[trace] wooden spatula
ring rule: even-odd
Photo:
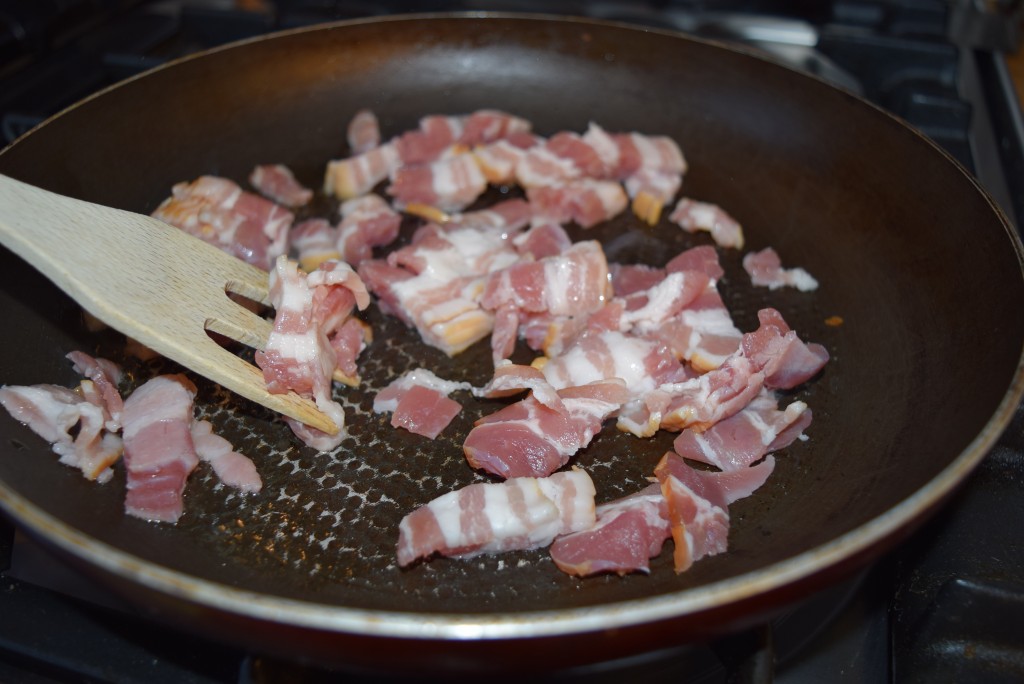
[[[208,330],[256,348],[264,347],[272,325],[229,299],[227,291],[269,305],[267,273],[154,218],[62,196],[0,175],[0,242],[44,274],[95,317],[160,354],[246,398],[333,435],[339,428],[309,400],[294,394],[270,394],[260,370],[210,339]]]

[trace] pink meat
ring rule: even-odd
[[[203,176],[191,183],[179,183],[173,187],[171,196],[159,205],[153,216],[198,237],[251,264],[269,271],[277,256],[286,253],[288,234],[294,217],[290,212],[276,204],[251,193],[245,192],[235,183],[227,179],[210,176]]]
[[[751,281],[754,285],[767,287],[771,289],[787,286],[794,287],[802,291],[811,291],[817,289],[818,283],[807,271],[801,268],[794,268],[786,269],[782,267],[780,258],[773,248],[768,247],[758,252],[752,252],[745,255],[742,262],[745,270],[751,277]]]
[[[720,207],[711,203],[701,202],[685,197],[679,200],[669,217],[670,221],[674,222],[688,232],[707,231],[718,246],[741,249],[744,243],[744,239],[741,225]]]
[[[675,546],[673,558],[676,573],[680,573],[690,568],[693,563],[706,556],[722,553],[727,549],[729,525],[728,502],[722,489],[717,483],[713,474],[693,469],[675,454],[667,453],[654,469],[667,505],[667,510]]]
[[[85,379],[77,392],[57,385],[13,386],[0,387],[0,403],[15,419],[24,424],[49,443],[63,464],[80,469],[85,478],[103,483],[113,477],[111,467],[121,456],[123,446],[121,438],[113,432],[107,432],[109,414],[106,410],[99,392],[89,393],[85,390],[94,383]]]
[[[385,143],[369,150],[344,159],[330,161],[327,166],[324,184],[325,193],[336,195],[344,201],[367,194],[388,177],[400,164],[398,152],[394,143]]]
[[[125,401],[123,416],[124,460],[127,476],[126,512],[130,515],[151,521],[175,523],[183,513],[183,494],[187,478],[198,463],[191,432],[193,401],[196,387],[182,375],[154,377],[133,391]]]
[[[108,359],[95,358],[81,351],[73,351],[65,356],[72,362],[75,371],[91,380],[97,389],[100,401],[94,403],[102,407],[107,412],[106,429],[114,433],[120,429],[121,413],[123,409],[123,400],[117,387],[123,376],[122,368]]]
[[[391,244],[398,236],[402,217],[388,205],[386,201],[378,195],[369,194],[343,202],[340,208],[342,219],[337,228],[336,249],[341,259],[356,267],[364,260],[371,257],[373,249]]]
[[[191,435],[196,454],[200,460],[209,463],[220,480],[225,484],[247,493],[258,492],[262,487],[262,481],[252,460],[235,450],[229,441],[214,433],[212,423],[204,420],[193,420],[190,429]]]
[[[357,112],[349,122],[346,132],[346,136],[350,151],[354,155],[364,154],[375,148],[380,144],[381,136],[378,120],[373,111],[368,109],[362,109]]]
[[[399,566],[406,566],[421,558],[426,558],[436,553],[449,557],[470,558],[478,555],[539,548],[549,545],[555,537],[589,527],[594,523],[594,486],[588,475],[582,470],[575,469],[545,478],[514,478],[501,483],[476,483],[443,495],[405,516],[399,526],[397,557]]]
[[[791,330],[777,310],[766,308],[758,312],[760,326],[757,331],[744,335],[742,343],[743,353],[762,369],[767,387],[778,389],[790,389],[802,384],[819,373],[829,360],[829,354],[823,346],[815,343],[807,344],[798,338],[796,332]]]
[[[538,185],[527,190],[527,196],[535,216],[559,223],[567,223],[571,221],[584,228],[588,228],[615,217],[625,209],[628,204],[628,199],[622,187],[618,182],[585,178],[571,179],[556,185]]]
[[[304,206],[310,202],[314,193],[297,181],[289,167],[279,164],[272,165],[259,165],[254,168],[249,177],[250,184],[259,191],[262,195],[279,204],[293,208]]]
[[[673,442],[674,451],[685,458],[710,464],[725,472],[747,468],[767,454],[787,446],[800,436],[811,423],[812,415],[804,402],[793,402],[784,410],[779,410],[777,400],[768,392],[763,392],[741,411],[701,433],[687,428]]]
[[[565,230],[557,223],[544,222],[536,225],[513,239],[514,244],[518,252],[525,257],[537,259],[559,255],[571,247],[572,242]]]
[[[431,115],[420,119],[419,128],[405,132],[397,138],[395,144],[402,166],[423,165],[437,161],[445,151],[458,141],[462,134],[465,118],[454,116]]]
[[[401,166],[393,172],[391,185],[386,189],[399,207],[416,203],[433,207],[446,212],[460,211],[474,202],[486,190],[487,182],[472,154],[460,154],[428,163]]]
[[[505,478],[526,476],[543,477],[563,466],[580,449],[586,446],[600,429],[604,420],[626,400],[627,394],[621,381],[609,380],[582,387],[574,387],[559,391],[564,409],[560,411],[545,406],[531,396],[507,407],[478,421],[465,440],[463,447],[467,460],[471,466]]]
[[[649,559],[659,556],[665,541],[672,536],[667,503],[658,484],[652,484],[638,492],[618,500],[597,506],[595,525],[590,528],[559,537],[551,545],[550,554],[557,567],[567,574],[583,577],[604,573],[623,575],[634,572],[649,573]]]
[[[442,432],[461,410],[461,405],[438,391],[421,385],[415,385],[405,392],[399,400],[391,421],[392,426],[403,428],[415,434],[434,439]]]
[[[532,128],[529,121],[502,111],[485,109],[476,111],[466,117],[458,142],[469,146],[491,143],[519,134],[528,134]]]

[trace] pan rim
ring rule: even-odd
[[[970,444],[941,472],[906,499],[875,518],[825,544],[775,564],[706,585],[655,596],[577,608],[497,614],[399,612],[321,604],[258,593],[198,578],[145,560],[104,543],[55,518],[0,481],[0,508],[29,530],[48,539],[65,552],[103,570],[157,592],[246,617],[340,633],[399,638],[458,640],[531,638],[601,631],[682,617],[756,597],[807,578],[877,546],[932,510],[956,489],[988,453],[1007,426],[1024,396],[1024,343],[1018,364],[997,410]],[[737,52],[823,83],[819,77],[799,72],[770,57],[720,42],[661,29],[648,29],[618,22],[543,14],[480,12],[428,13],[351,20],[291,29],[235,42],[183,57],[112,85],[64,109],[1,151],[0,156],[56,119],[110,91],[180,63],[278,37],[360,24],[431,19],[511,19],[583,24],[657,33]],[[901,124],[952,162],[992,208],[1008,233],[1024,277],[1024,248],[1009,219],[987,192],[951,155],[898,117],[840,87],[827,83]]]

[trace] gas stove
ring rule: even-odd
[[[591,17],[671,29],[742,44],[857,93],[921,130],[972,172],[1020,230],[1024,212],[1024,125],[1003,55],[1017,47],[1020,3],[929,0],[734,1],[706,2],[700,0],[463,2],[289,0],[267,1],[16,0],[0,11],[0,131],[6,144],[83,96],[177,57],[242,38],[328,21],[422,11],[519,11]],[[1024,631],[1010,627],[1024,624],[1024,547],[1016,531],[1024,527],[1024,407],[1019,407],[1013,422],[989,456],[946,508],[903,546],[854,579],[813,597],[766,625],[715,643],[695,644],[551,676],[551,681],[589,682],[622,681],[766,681],[793,682],[1020,681],[1024,676]],[[0,681],[51,682],[335,682],[341,673],[224,645],[145,620],[106,591],[53,557],[0,517]],[[389,679],[372,673],[343,673],[346,681],[385,682]]]

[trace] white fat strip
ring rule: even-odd
[[[486,183],[478,167],[471,156],[463,154],[435,163],[431,165],[432,177],[432,189],[438,198],[450,198],[463,193],[467,188],[478,187]]]
[[[699,346],[702,336],[706,334],[725,336],[734,336],[738,337],[742,334],[736,327],[728,311],[722,307],[702,310],[685,310],[679,314],[680,320],[687,326],[691,328],[691,333],[687,343],[688,350],[693,351]]]
[[[623,379],[631,394],[643,393],[654,389],[653,381],[646,366],[645,360],[652,350],[652,343],[641,338],[631,337],[615,331],[611,331],[602,334],[614,363],[614,376]]]
[[[602,128],[597,124],[590,121],[587,131],[583,134],[582,139],[585,142],[593,149],[601,160],[609,169],[613,169],[618,165],[620,157],[620,151],[618,146],[612,137]]]
[[[641,330],[645,330],[656,327],[666,320],[669,309],[675,301],[678,293],[683,290],[685,282],[685,272],[673,272],[660,282],[648,290],[648,302],[642,307],[634,311],[627,311],[622,314],[621,321],[629,326],[638,326]]]
[[[797,267],[785,270],[786,278],[792,286],[796,287],[799,291],[812,291],[818,288],[818,281],[803,268]]]
[[[266,346],[266,352],[276,351],[283,357],[294,360],[300,363],[309,363],[318,357],[322,349],[317,332],[311,329],[303,333],[292,333],[286,334],[276,333],[271,335]]]
[[[473,390],[473,386],[467,382],[460,382],[448,380],[441,378],[431,371],[424,368],[416,368],[409,371],[391,384],[405,390],[415,386],[422,386],[447,395],[459,390]]]
[[[568,179],[576,178],[580,175],[580,171],[571,159],[557,156],[547,148],[543,146],[537,146],[530,149],[516,168],[516,175],[520,185],[527,188],[548,185],[554,182],[563,182]],[[559,169],[552,178],[551,174],[535,172],[535,165],[530,163],[532,159],[537,159],[546,170],[549,164]]]
[[[543,493],[556,504],[560,511],[560,527],[555,534],[565,534],[591,528],[596,520],[596,512],[594,501],[596,491],[590,476],[581,469],[575,468],[571,471],[556,473],[546,478],[539,478],[537,482]]]
[[[573,285],[577,269],[574,262],[564,257],[544,260],[545,288],[544,293],[548,309],[553,315],[568,314],[573,312],[572,304],[578,296],[573,291]],[[576,285],[576,290],[581,286]]]

